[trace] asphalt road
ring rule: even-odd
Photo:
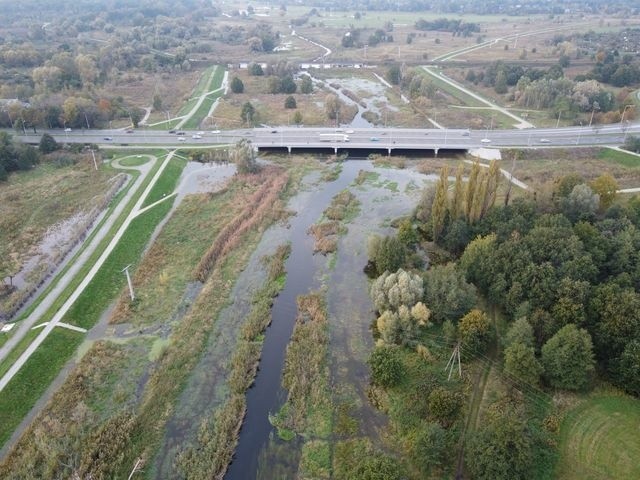
[[[618,124],[554,128],[541,128],[502,130],[376,128],[351,129],[347,127],[337,129],[312,127],[282,127],[228,130],[215,133],[208,131],[200,133],[202,138],[192,138],[199,132],[186,130],[184,137],[166,131],[139,129],[129,134],[122,130],[87,130],[68,132],[57,130],[47,130],[60,143],[93,143],[103,147],[114,146],[169,146],[173,147],[188,146],[206,146],[233,143],[243,138],[251,140],[256,147],[328,148],[348,146],[352,148],[432,149],[437,148],[465,149],[484,147],[557,147],[603,145],[622,145],[627,135],[640,135],[640,124]],[[37,144],[44,130],[35,134],[31,133],[15,135],[18,140]],[[349,142],[322,139],[320,135],[337,132],[348,136]]]

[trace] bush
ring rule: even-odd
[[[234,76],[230,83],[230,87],[232,92],[238,94],[240,94],[244,92],[244,85],[242,81],[237,77]]]
[[[403,369],[402,364],[399,358],[397,347],[385,346],[381,346],[374,349],[368,361],[371,371],[371,380],[373,384],[386,388],[392,387],[398,384],[402,378]]]
[[[477,353],[481,353],[485,350],[490,339],[490,324],[486,314],[478,309],[474,309],[461,319],[458,328],[459,336],[463,347],[467,349],[469,354],[473,355]]]
[[[368,255],[370,260],[375,266],[376,271],[380,274],[387,272],[395,272],[405,264],[407,254],[405,245],[395,236],[391,236],[383,237],[375,236],[370,239],[368,247]]]
[[[290,95],[285,100],[284,107],[287,109],[293,109],[297,108],[297,106],[296,101],[294,97]]]

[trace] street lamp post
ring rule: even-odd
[[[576,145],[578,145],[581,137],[582,129],[583,125],[581,120],[580,123],[580,129],[578,133],[578,136],[576,141]]]

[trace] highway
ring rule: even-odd
[[[609,125],[579,126],[556,128],[541,128],[501,130],[371,128],[278,127],[230,130],[211,132],[184,131],[184,135],[157,130],[139,129],[129,133],[123,130],[87,130],[67,132],[59,130],[45,130],[61,143],[77,143],[96,144],[102,147],[117,146],[144,147],[204,147],[234,143],[243,138],[247,138],[258,148],[321,149],[371,149],[390,150],[400,149],[417,150],[456,149],[465,150],[483,147],[492,148],[526,148],[622,145],[628,135],[640,135],[640,123],[618,123]],[[31,133],[16,135],[16,139],[29,143],[38,143],[43,131],[36,134]],[[334,138],[327,139],[326,134],[339,134]],[[343,139],[337,140],[343,134]]]

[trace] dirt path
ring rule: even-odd
[[[112,239],[103,251],[101,255],[78,286],[38,335],[0,380],[0,392],[8,383],[62,319],[100,269],[127,229],[131,222],[137,215],[146,198],[173,156],[174,152],[169,152],[162,164]],[[44,301],[38,306],[39,316],[30,316],[32,326],[70,282],[74,275],[65,275],[64,281],[60,281],[48,297],[49,302]],[[127,203],[128,198],[136,193],[147,175],[140,175],[133,187],[129,190],[128,197],[120,202],[119,206],[121,211]],[[94,249],[109,229],[101,229],[102,235],[95,235],[93,244]],[[79,269],[81,262],[75,262]],[[113,219],[118,218],[114,211]],[[58,295],[53,295],[55,291]],[[28,331],[28,326],[24,331]]]

